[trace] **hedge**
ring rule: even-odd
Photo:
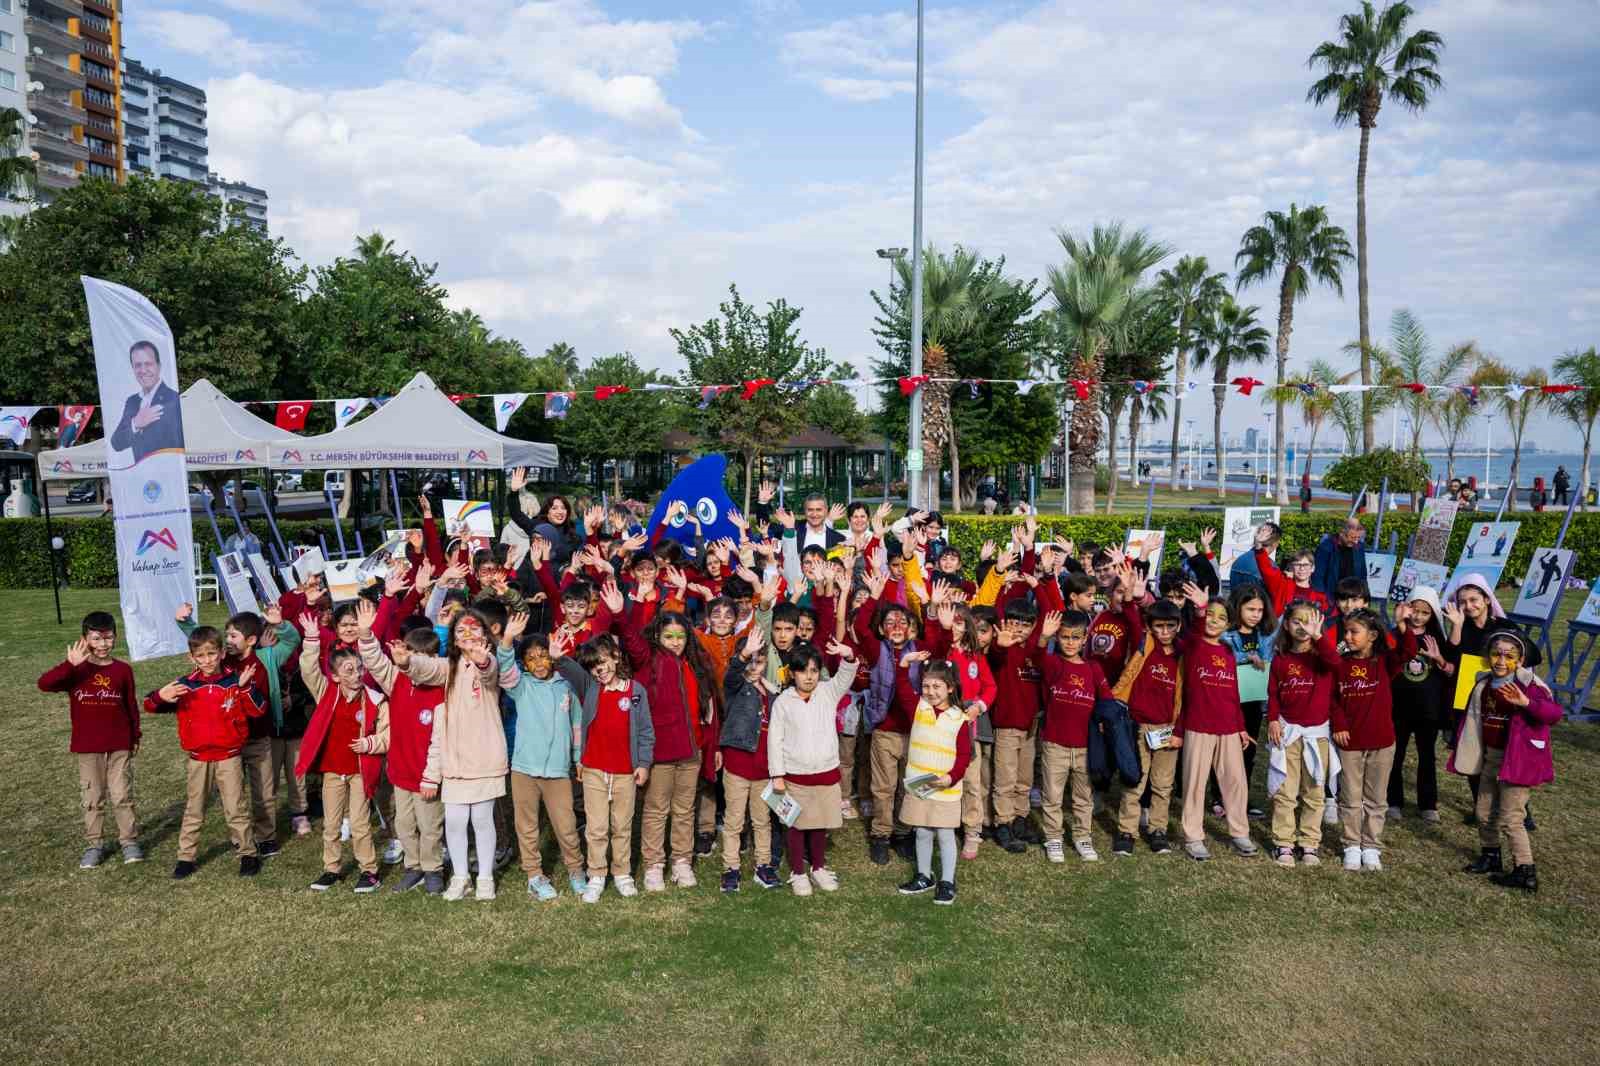
[[[54,518],[55,533],[64,538],[67,584],[77,587],[113,587],[117,584],[112,525],[110,518]],[[47,535],[43,518],[0,519],[0,588],[48,588]],[[1143,526],[1142,515],[1043,516],[1040,521],[1042,535],[1068,537],[1076,542],[1123,543],[1127,529]],[[1521,580],[1535,548],[1554,544],[1564,512],[1520,512],[1507,517],[1522,524],[1504,573],[1506,581]],[[951,516],[946,518],[949,539],[974,561],[985,538],[1004,543],[1015,520],[1012,516]],[[1587,582],[1600,575],[1600,512],[1575,515],[1564,546],[1577,552],[1575,574]],[[1322,535],[1339,527],[1336,514],[1285,513],[1282,552],[1315,547]],[[1220,513],[1160,509],[1152,513],[1151,526],[1165,530],[1174,549],[1177,540],[1196,540],[1207,525],[1221,526]],[[1384,546],[1393,530],[1402,556],[1418,520],[1411,512],[1390,512],[1384,522]],[[331,519],[312,521],[280,520],[278,526],[286,542],[295,542],[303,530],[314,529],[335,542]],[[1446,558],[1453,563],[1459,558],[1470,525],[1462,518],[1456,524]],[[256,515],[245,522],[264,542],[271,535],[264,519]],[[196,537],[209,544],[210,532],[202,519],[195,526]],[[1370,543],[1376,517],[1363,515]],[[232,532],[231,518],[222,524],[225,533]]]

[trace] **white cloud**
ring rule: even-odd
[[[233,11],[264,18],[309,24],[321,21],[321,12],[308,0],[214,0],[223,7]]]
[[[213,59],[224,55],[231,66],[248,68],[279,62],[294,55],[296,51],[285,46],[255,41],[237,35],[225,20],[209,15],[162,9],[140,12],[137,22],[140,34],[148,34],[159,45],[180,53]]]

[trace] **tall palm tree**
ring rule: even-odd
[[[575,348],[567,342],[556,342],[547,347],[542,356],[564,375],[565,387],[569,387],[579,371],[579,358]]]
[[[1227,399],[1227,387],[1233,369],[1240,364],[1265,362],[1270,355],[1269,332],[1257,322],[1257,306],[1240,306],[1230,294],[1225,294],[1209,319],[1201,321],[1195,352],[1195,368],[1199,369],[1209,363],[1213,370],[1214,442],[1218,495],[1224,498],[1226,492],[1224,439],[1222,427],[1224,409]]]
[[[1432,417],[1444,440],[1447,454],[1447,468],[1445,476],[1447,480],[1454,478],[1454,463],[1460,440],[1465,436],[1468,426],[1479,415],[1478,403],[1458,390],[1452,392],[1435,407]]]
[[[1333,392],[1330,387],[1347,383],[1356,376],[1356,371],[1340,376],[1328,362],[1319,359],[1312,361],[1307,370],[1270,389],[1268,395],[1273,400],[1281,399],[1297,408],[1309,438],[1305,452],[1303,475],[1307,478],[1311,475],[1316,441],[1321,430],[1330,420],[1345,429],[1339,418],[1340,401],[1346,401],[1345,408],[1349,412],[1347,438],[1352,448],[1359,439],[1359,407],[1352,396]]]
[[[1187,369],[1187,357],[1193,332],[1198,324],[1209,318],[1213,310],[1226,294],[1226,274],[1212,273],[1205,256],[1183,256],[1173,268],[1161,271],[1157,278],[1157,288],[1174,309],[1178,333],[1175,361],[1175,376],[1170,453],[1171,485],[1176,489],[1181,419],[1181,405]]]
[[[1105,346],[1109,336],[1128,309],[1142,275],[1171,253],[1168,246],[1153,239],[1144,229],[1126,231],[1122,223],[1096,224],[1089,235],[1080,237],[1061,231],[1056,232],[1067,257],[1062,266],[1048,268],[1048,285],[1055,302],[1058,353],[1064,378],[1089,381],[1089,395],[1075,404],[1067,423],[1066,465],[1071,476],[1070,493],[1063,491],[1063,503],[1068,513],[1093,511],[1095,458],[1100,440],[1100,407],[1096,393],[1103,376]]]
[[[1116,453],[1117,430],[1123,408],[1142,399],[1131,383],[1137,380],[1151,380],[1159,374],[1173,342],[1172,317],[1165,297],[1155,288],[1144,288],[1135,291],[1122,318],[1110,332],[1106,348],[1104,375],[1109,380],[1102,389],[1101,406],[1107,420],[1108,460],[1109,479],[1106,513],[1112,512],[1118,490],[1119,476]]]
[[[1407,24],[1415,12],[1409,3],[1394,1],[1376,13],[1370,0],[1362,0],[1361,11],[1341,16],[1338,40],[1322,42],[1310,55],[1307,66],[1327,71],[1308,90],[1307,99],[1318,106],[1329,100],[1335,101],[1334,123],[1341,127],[1354,120],[1361,131],[1356,181],[1357,219],[1359,335],[1362,385],[1371,385],[1368,248],[1366,220],[1366,176],[1370,137],[1384,98],[1419,114],[1444,85],[1436,67],[1445,42],[1438,33],[1425,29],[1406,35]],[[1371,392],[1363,391],[1363,446],[1368,452],[1374,447],[1374,415]]]
[[[959,447],[954,431],[951,404],[954,370],[943,342],[967,329],[980,310],[992,297],[995,281],[981,272],[979,254],[959,246],[947,256],[930,245],[924,254],[922,264],[923,298],[923,372],[931,379],[923,387],[923,445],[925,456],[926,499],[937,507],[941,483],[940,455],[948,448],[952,474],[952,511],[960,513],[960,476]],[[904,257],[892,260],[908,293],[913,280],[912,264]]]
[[[356,240],[356,251],[359,258],[365,261],[371,261],[394,253],[394,243],[375,230],[372,234],[365,236],[358,236]]]
[[[1585,351],[1571,351],[1556,361],[1553,368],[1561,382],[1582,386],[1579,391],[1563,395],[1554,400],[1554,405],[1562,416],[1577,426],[1583,437],[1583,459],[1578,491],[1581,507],[1587,511],[1587,491],[1591,472],[1592,438],[1597,418],[1600,418],[1600,355],[1593,346]]]
[[[1406,308],[1395,310],[1391,318],[1389,347],[1371,350],[1378,367],[1378,383],[1395,387],[1384,391],[1389,401],[1408,414],[1410,422],[1409,451],[1420,458],[1422,434],[1446,396],[1437,387],[1454,385],[1462,371],[1478,358],[1474,342],[1458,343],[1434,359],[1430,339],[1419,320]],[[1432,387],[1427,391],[1417,392],[1398,387],[1417,383]],[[1413,490],[1410,501],[1414,513],[1418,510],[1417,492]],[[1357,345],[1346,345],[1346,351],[1352,350]]]
[[[22,153],[24,122],[22,113],[14,108],[0,108],[0,200],[28,200],[35,194],[37,169],[34,159]]]
[[[1277,384],[1287,381],[1287,362],[1295,303],[1308,297],[1312,283],[1321,283],[1343,296],[1342,270],[1352,257],[1346,232],[1329,222],[1325,209],[1315,204],[1301,211],[1293,202],[1288,212],[1267,211],[1261,223],[1244,233],[1236,260],[1238,289],[1280,274],[1276,346]],[[1275,400],[1275,428],[1274,459],[1277,501],[1280,506],[1288,503],[1285,463],[1285,428],[1284,399]]]
[[[1518,373],[1496,359],[1484,356],[1469,378],[1469,383],[1494,390],[1489,394],[1502,420],[1510,426],[1513,440],[1513,458],[1507,481],[1507,492],[1517,485],[1520,466],[1520,455],[1527,423],[1531,414],[1549,398],[1541,389],[1549,381],[1547,372],[1540,367]],[[1508,500],[1507,510],[1515,511],[1515,493]]]
[[[1363,412],[1360,398],[1355,393],[1330,390],[1331,402],[1328,415],[1345,438],[1344,451],[1347,455],[1362,455]],[[1340,385],[1346,383],[1360,371],[1355,371],[1337,380]]]

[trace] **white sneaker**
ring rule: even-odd
[[[837,876],[830,868],[813,868],[810,873],[810,878],[817,888],[825,892],[833,892],[839,889],[839,881]]]
[[[812,884],[807,875],[797,873],[791,875],[789,883],[793,894],[797,897],[809,897],[812,893]]]
[[[841,817],[845,820],[855,820],[857,817],[857,812],[852,802],[848,799],[841,800]]]
[[[460,901],[468,894],[470,883],[470,878],[465,876],[452,876],[443,895],[445,901]]]
[[[605,883],[605,877],[590,877],[581,897],[583,902],[589,904],[597,903],[601,897]]]
[[[1360,871],[1362,864],[1362,849],[1358,846],[1347,846],[1344,850],[1343,868],[1347,871]]]
[[[482,901],[493,901],[495,897],[495,883],[492,877],[479,877],[476,883],[476,898]]]
[[[1339,824],[1339,816],[1337,800],[1330,798],[1325,801],[1323,816],[1323,824],[1326,826],[1335,826]]]
[[[1048,860],[1053,863],[1064,863],[1064,848],[1061,839],[1045,840],[1044,849]]]
[[[1089,862],[1095,862],[1099,861],[1099,856],[1094,846],[1091,841],[1074,841],[1074,848],[1082,861]]]
[[[644,891],[649,892],[662,892],[666,889],[662,866],[651,866],[646,869],[644,876]]]
[[[675,885],[684,888],[691,888],[696,887],[697,881],[691,864],[686,861],[678,861],[673,864],[672,871],[672,879]]]
[[[637,896],[639,892],[633,877],[625,875],[614,878],[616,891],[625,898],[631,898]]]
[[[1360,852],[1360,864],[1362,869],[1372,871],[1379,871],[1383,869],[1381,862],[1381,854],[1378,848],[1363,848]]]
[[[345,818],[341,821],[339,837],[342,842],[348,842],[351,838],[351,833],[350,822],[348,818]]]
[[[403,847],[398,839],[392,839],[384,850],[381,860],[384,865],[394,865],[402,862],[405,856]]]

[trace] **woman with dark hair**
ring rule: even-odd
[[[537,536],[548,540],[551,546],[550,559],[553,570],[558,573],[568,565],[572,554],[582,546],[585,534],[578,527],[573,506],[567,498],[561,495],[552,495],[546,499],[538,512],[531,517],[523,513],[520,507],[514,499],[509,509],[511,519],[531,540]],[[520,493],[527,480],[526,468],[518,468],[512,472],[509,487],[514,495]],[[524,587],[535,588],[531,583]]]

